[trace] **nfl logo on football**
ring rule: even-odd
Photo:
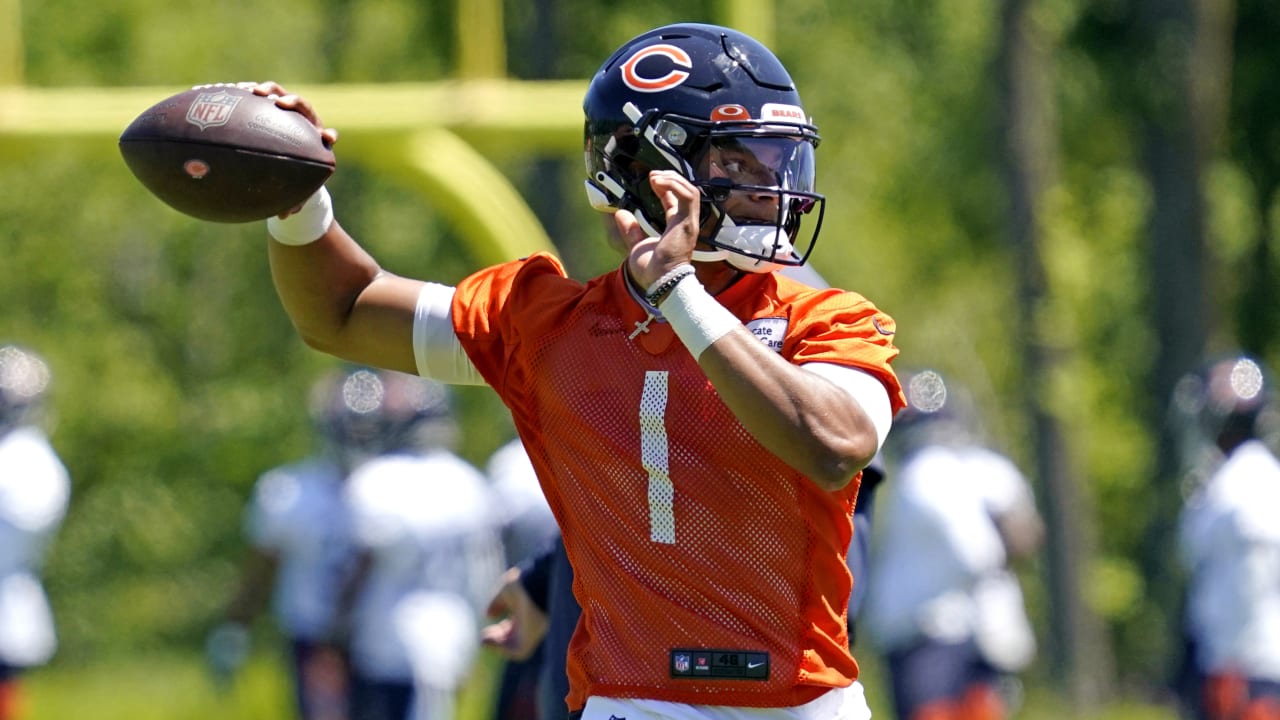
[[[201,128],[202,131],[210,127],[225,125],[229,120],[234,109],[239,102],[241,98],[225,92],[201,93],[190,106],[186,116],[187,121]]]

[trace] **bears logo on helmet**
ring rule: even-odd
[[[629,87],[639,92],[659,92],[676,87],[689,78],[692,61],[688,54],[680,47],[668,44],[660,44],[641,49],[630,57],[621,67],[622,80]],[[641,62],[651,58],[661,58],[669,60],[672,66],[664,74],[654,77],[647,77],[641,74],[638,68]]]

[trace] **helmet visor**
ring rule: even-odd
[[[813,193],[815,175],[814,146],[808,141],[799,137],[776,136],[713,135],[708,150],[699,170],[697,180],[708,181],[727,178],[733,186],[778,190],[791,190],[806,193]]]
[[[784,265],[802,265],[811,250],[820,225],[823,197],[814,192],[815,167],[813,142],[810,137],[799,135],[726,134],[712,134],[696,171],[696,183],[724,217],[729,218],[709,241],[713,245],[759,260]]]

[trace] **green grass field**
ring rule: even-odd
[[[228,687],[217,687],[199,655],[147,656],[77,668],[54,665],[34,671],[24,679],[24,720],[287,720],[293,716],[285,670],[274,655],[263,653],[256,655]],[[1016,717],[1022,720],[1178,720],[1172,708],[1138,704],[1116,704],[1090,716],[1074,712],[1066,701],[1041,688],[1030,689],[1026,705]],[[486,651],[460,701],[459,720],[489,720],[501,660]],[[874,658],[862,658],[863,680],[875,719],[889,720],[893,717],[879,667]]]
[[[285,668],[274,655],[261,654],[254,657],[227,687],[219,687],[198,655],[141,657],[77,668],[61,667],[56,664],[29,673],[24,680],[21,720],[286,720],[294,716]],[[458,720],[488,720],[500,661],[486,652],[461,699]]]

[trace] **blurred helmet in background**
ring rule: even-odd
[[[0,345],[0,434],[15,427],[35,422],[35,418],[48,391],[51,380],[51,373],[47,364],[38,354],[26,348],[12,344]]]
[[[1250,439],[1260,439],[1274,447],[1280,427],[1280,416],[1277,412],[1274,382],[1266,368],[1257,360],[1245,354],[1235,354],[1212,362],[1182,377],[1175,386],[1171,403],[1171,417],[1181,448],[1184,466],[1193,467],[1203,464],[1205,455],[1219,455]]]
[[[977,415],[972,400],[967,391],[956,383],[946,380],[938,371],[931,369],[899,370],[898,374],[908,404],[895,416],[892,428],[886,440],[887,452],[902,458],[927,445],[945,444],[954,446],[975,442],[979,436]]]
[[[456,427],[453,421],[450,394],[446,385],[432,380],[394,371],[358,367],[337,373],[317,383],[312,400],[312,415],[319,433],[339,455],[342,461],[349,469],[374,456],[392,453],[421,451],[452,446],[456,436]]]

